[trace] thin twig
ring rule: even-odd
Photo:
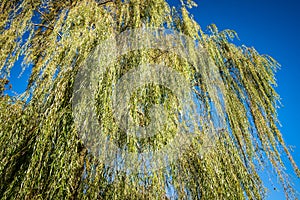
[[[97,5],[101,6],[111,2],[114,3],[114,0],[107,0],[109,1],[101,2]]]
[[[51,20],[42,12],[38,9],[36,11],[42,15],[50,24],[51,22]]]
[[[54,27],[52,27],[42,24],[34,24],[32,25],[37,26],[44,27],[49,29],[54,30]],[[58,32],[57,33],[62,39],[62,35]]]

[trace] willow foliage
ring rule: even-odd
[[[280,65],[269,56],[261,55],[253,48],[235,46],[231,41],[236,36],[235,32],[230,30],[219,31],[211,24],[209,33],[204,33],[187,11],[196,4],[191,1],[184,1],[179,9],[171,8],[165,0],[116,0],[112,1],[80,0],[50,1],[24,0],[2,0],[0,6],[0,68],[1,72],[0,93],[0,161],[0,199],[164,199],[171,195],[180,199],[261,199],[265,197],[266,190],[258,173],[267,161],[271,163],[281,181],[287,198],[294,198],[294,191],[285,172],[285,167],[280,153],[285,152],[299,177],[299,171],[285,144],[279,131],[276,110],[279,97],[274,89],[275,83],[274,73]],[[125,172],[110,168],[90,153],[78,136],[72,113],[72,99],[74,79],[80,70],[80,65],[97,45],[111,36],[125,31],[143,26],[169,28],[183,33],[192,38],[205,49],[217,67],[217,71],[225,87],[222,90],[224,115],[226,122],[222,128],[213,129],[217,134],[214,147],[206,153],[199,155],[199,144],[195,141],[178,160],[163,169],[152,171],[146,171],[142,174]],[[151,63],[169,62],[178,71],[193,82],[196,97],[206,105],[203,115],[209,116],[214,106],[209,103],[213,96],[207,96],[212,90],[205,80],[208,79],[207,74],[196,72],[193,67],[170,53],[163,53],[157,50],[131,52],[122,58],[122,63],[115,63],[104,76],[96,96],[98,100],[97,111],[100,121],[109,125],[114,124],[107,97],[110,92],[111,82],[129,70],[128,66],[136,66],[144,60]],[[139,90],[131,96],[131,113],[138,124],[147,124],[150,120],[147,106],[142,117],[136,111],[139,103],[156,104],[160,101],[169,111],[172,118],[172,108],[177,106],[176,99],[168,89],[155,85],[146,85],[147,90]],[[22,60],[24,71],[28,66],[32,69],[26,92],[16,99],[4,94],[11,70],[18,59]],[[171,120],[166,134],[157,135],[150,140],[138,141],[139,144],[151,143],[152,147],[158,148],[172,138],[172,127],[177,127]],[[110,126],[113,137],[120,145],[124,144],[133,151],[137,151],[137,142],[123,135],[114,126]]]

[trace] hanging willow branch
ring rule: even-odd
[[[174,196],[181,199],[261,199],[265,197],[265,189],[258,172],[267,162],[272,165],[283,186],[287,198],[295,198],[294,191],[289,181],[281,155],[282,149],[288,157],[295,171],[299,175],[299,170],[290,153],[279,131],[276,110],[279,97],[274,88],[276,84],[274,74],[279,64],[269,56],[261,55],[253,48],[239,47],[230,42],[236,36],[235,32],[228,30],[219,32],[214,25],[210,26],[210,33],[206,35],[191,17],[186,7],[195,5],[192,1],[183,1],[181,9],[170,8],[165,0],[125,0],[105,1],[87,0],[73,1],[2,0],[0,4],[0,67],[1,73],[0,78],[0,161],[0,199],[162,199]],[[199,154],[206,129],[196,131],[197,136],[182,157],[160,170],[145,169],[142,174],[128,173],[107,167],[103,161],[92,155],[84,145],[75,126],[72,111],[73,86],[76,75],[81,70],[80,65],[97,45],[108,38],[129,29],[144,27],[142,26],[168,28],[179,31],[192,38],[204,48],[217,67],[216,72],[223,84],[221,108],[211,103],[218,98],[218,94],[212,92],[212,86],[208,84],[212,72],[197,72],[190,63],[182,60],[171,52],[162,52],[158,50],[144,50],[132,52],[120,58],[119,63],[112,64],[104,76],[97,92],[97,112],[99,120],[119,145],[133,152],[139,152],[145,144],[158,149],[174,137],[172,130],[179,124],[173,120],[174,116],[173,109],[178,107],[177,100],[167,88],[151,84],[137,90],[131,97],[130,111],[136,123],[143,126],[149,122],[149,107],[145,106],[141,111],[138,104],[149,105],[161,103],[168,111],[167,126],[164,133],[147,140],[136,140],[125,135],[117,127],[112,115],[108,96],[112,92],[111,86],[113,81],[119,78],[133,67],[145,61],[158,64],[164,62],[172,66],[193,83],[196,98],[205,108],[198,117],[212,121],[212,110],[223,110],[226,121],[221,127],[211,124],[213,130],[217,135],[214,146],[204,154]],[[23,59],[23,68],[32,67],[27,89],[21,97],[16,99],[5,95],[6,85],[11,69],[19,58]],[[192,59],[195,52],[190,53]]]

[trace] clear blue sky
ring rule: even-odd
[[[217,0],[198,0],[198,7],[192,10],[195,19],[199,22],[203,29],[209,24],[214,23],[219,27],[219,30],[226,29],[234,29],[238,34],[241,42],[249,46],[254,46],[261,54],[268,54],[275,58],[282,66],[277,75],[278,86],[277,90],[282,99],[283,107],[278,110],[278,114],[282,125],[281,130],[287,144],[295,147],[293,155],[299,166],[300,164],[300,137],[298,129],[298,125],[300,125],[300,96],[299,92],[300,82],[300,0]],[[29,75],[30,71],[27,69],[21,78],[16,77],[21,71],[18,62],[12,71],[11,82],[15,91],[21,93],[26,88],[26,81]],[[278,191],[274,191],[272,186],[270,186],[270,193],[268,199],[277,200],[285,199],[281,187]],[[296,189],[300,192],[300,181],[288,165],[288,171],[294,181]],[[178,5],[179,0],[168,0],[171,2]],[[264,178],[269,186],[268,179]],[[276,187],[276,179],[273,179]]]

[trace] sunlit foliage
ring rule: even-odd
[[[196,4],[190,0],[184,1],[175,10],[164,0],[110,0],[106,1],[86,0],[43,1],[37,0],[0,0],[0,71],[0,149],[0,198],[6,199],[163,199],[173,194],[180,199],[262,199],[266,192],[258,172],[267,163],[271,163],[282,184],[287,198],[294,198],[294,191],[285,172],[285,165],[282,161],[282,154],[286,154],[299,177],[299,171],[285,144],[279,131],[276,111],[279,97],[274,88],[276,84],[274,74],[280,65],[269,56],[259,54],[254,48],[236,46],[232,41],[236,36],[236,32],[229,30],[219,31],[215,25],[211,25],[208,31],[203,31],[189,13],[189,9]],[[140,28],[144,26],[169,28],[183,33],[201,44],[213,61],[225,87],[222,90],[225,117],[227,123],[223,128],[213,130],[218,132],[214,147],[204,154],[198,155],[200,145],[196,143],[190,146],[183,157],[171,164],[166,168],[143,174],[127,173],[107,168],[102,161],[90,154],[78,136],[72,114],[72,98],[74,78],[80,69],[80,64],[97,45],[111,36],[133,28]],[[109,115],[110,107],[104,94],[111,92],[109,88],[112,80],[129,70],[128,66],[134,66],[140,63],[142,58],[151,63],[170,62],[175,69],[194,82],[196,96],[206,104],[207,116],[211,107],[209,100],[214,96],[206,97],[212,88],[205,83],[206,75],[195,71],[189,64],[170,54],[153,50],[149,51],[132,52],[122,58],[128,65],[118,63],[112,66],[118,69],[118,73],[108,73],[100,86],[98,94],[98,113],[102,123],[111,124],[113,119]],[[5,92],[12,67],[18,59],[22,59],[22,69],[32,68],[26,92],[17,98],[9,97]],[[148,93],[137,91],[132,97],[131,113],[139,124],[147,123],[149,119],[146,112],[142,118],[136,110],[138,100],[145,103],[144,99],[153,104],[163,100],[161,94],[172,93],[162,87],[148,85]],[[127,144],[133,152],[137,150],[136,143],[115,130],[112,131],[119,142]],[[166,134],[149,141],[138,141],[141,143],[150,142],[152,146],[165,144],[173,134]],[[164,100],[164,106],[168,107],[177,100],[172,98]]]

